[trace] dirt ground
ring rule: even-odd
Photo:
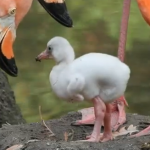
[[[57,119],[46,121],[47,126],[52,130],[55,135],[54,137],[50,137],[50,134],[48,130],[40,123],[21,124],[19,125],[3,125],[3,126],[0,130],[0,150],[7,150],[5,149],[12,150],[141,150],[150,150],[150,146],[146,143],[150,142],[150,136],[145,136],[137,138],[133,138],[131,139],[127,138],[129,135],[117,137],[115,140],[104,143],[93,143],[81,142],[77,142],[77,140],[85,139],[86,135],[90,134],[93,128],[93,126],[71,126],[71,122],[77,120],[81,118],[81,114],[77,112],[71,112],[59,119]],[[143,129],[144,128],[149,125],[150,119],[149,117],[135,114],[128,114],[127,117],[127,123],[123,126],[132,124],[136,126],[137,125],[139,130]],[[14,148],[8,149],[12,146],[17,144],[22,144],[22,148],[18,149]],[[67,142],[65,141],[67,136],[64,135],[68,135],[68,138]]]

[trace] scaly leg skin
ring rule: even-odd
[[[90,108],[85,108],[78,111],[79,112],[82,114],[82,120],[78,120],[71,123],[71,125],[91,125],[89,124],[93,125],[95,121],[94,108],[95,107],[88,107]]]
[[[81,140],[81,142],[99,142],[99,137],[102,124],[102,122],[104,118],[106,110],[106,107],[104,103],[99,97],[96,97],[92,100],[94,105],[95,121],[94,128],[92,133],[89,139],[85,140]]]
[[[143,130],[136,134],[130,136],[130,138],[138,137],[146,135],[150,135],[150,126],[147,127],[147,128]]]
[[[125,96],[121,96],[120,98],[116,100],[112,103],[111,104],[111,110],[112,108],[111,115],[111,125],[113,130],[116,131],[119,127],[121,125],[126,121],[126,119],[125,106],[129,106],[128,105],[124,97]],[[82,120],[78,120],[74,122],[72,122],[72,125],[85,125],[94,124],[95,121],[94,108],[93,107],[87,108],[86,108],[78,111],[82,113]]]
[[[129,106],[128,105],[127,101],[126,101],[124,96],[121,96],[118,100],[117,98],[116,104],[117,102],[116,106],[117,104],[116,112],[118,109],[118,113],[119,117],[118,115],[118,120],[115,126],[114,125],[112,129],[114,130],[112,131],[115,131],[122,125],[126,122],[126,117],[125,106]]]
[[[106,104],[106,111],[104,119],[104,132],[102,136],[101,138],[100,136],[100,142],[105,142],[113,139],[112,135],[111,122],[111,105],[110,104]]]
[[[104,133],[102,134],[100,134],[99,139],[100,142],[106,142],[113,139],[111,125],[111,109],[112,111],[111,106],[110,104],[106,104],[106,111],[104,119]],[[91,136],[87,136],[86,139],[92,138],[91,137]]]

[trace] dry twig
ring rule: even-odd
[[[69,141],[68,140],[68,133],[66,132],[65,131],[64,136],[65,142]]]
[[[48,127],[43,119],[41,111],[41,106],[39,106],[39,112],[41,120],[43,124],[50,133],[50,137],[55,136],[55,135],[49,127]]]

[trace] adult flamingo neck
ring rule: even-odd
[[[123,5],[123,13],[121,22],[120,35],[119,41],[118,54],[118,58],[123,62],[125,57],[125,53],[126,45],[127,35],[128,23],[130,11],[130,6],[131,0],[124,0]]]
[[[16,2],[17,10],[15,22],[16,22],[16,29],[20,23],[28,12],[30,10],[33,0],[17,0]]]

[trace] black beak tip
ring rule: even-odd
[[[0,68],[4,71],[9,75],[13,77],[17,77],[18,73],[18,69],[16,65],[15,60],[14,58],[8,59],[3,55],[2,54],[1,52],[0,55]]]
[[[18,75],[18,68],[16,66],[13,70],[12,74],[10,74],[14,77],[17,77]]]
[[[17,77],[18,75],[18,70],[17,66],[14,66],[13,68],[12,75],[13,77]]]
[[[36,56],[35,61],[41,62],[41,60],[37,57]]]
[[[48,3],[43,0],[38,0],[39,2],[52,17],[61,24],[67,27],[73,27],[73,22],[67,10],[67,7],[65,2],[61,3],[52,2],[50,3],[51,2]]]
[[[9,75],[13,77],[17,77],[18,75],[18,69],[16,65],[12,65],[11,69],[6,68],[4,71],[9,74]]]
[[[5,64],[1,64],[0,67],[3,71],[4,71],[9,75],[13,77],[17,77],[18,75],[18,70],[16,66],[15,67],[10,69],[11,68],[8,68]]]

